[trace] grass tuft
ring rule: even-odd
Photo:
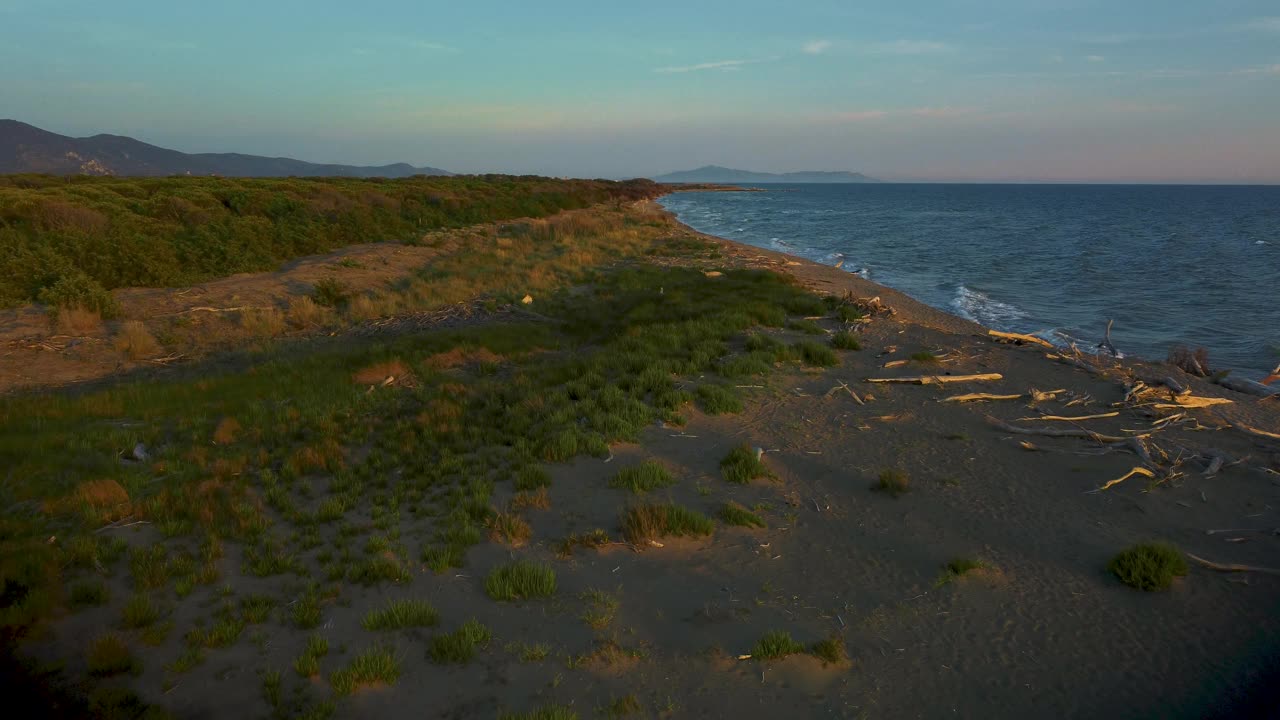
[[[746,443],[734,448],[720,463],[722,474],[727,481],[740,484],[744,484],[754,479],[775,477],[768,467]]]
[[[362,621],[363,628],[371,631],[433,626],[439,623],[439,613],[429,602],[415,599],[403,599],[389,602],[384,608],[371,610]]]
[[[897,469],[887,469],[881,472],[876,483],[872,486],[874,490],[888,494],[892,497],[896,498],[904,494],[910,490],[908,475],[904,471]]]
[[[367,650],[352,660],[348,666],[331,674],[329,680],[335,696],[348,696],[363,685],[380,684],[393,685],[398,679],[401,671],[399,658],[388,648],[375,647]]]
[[[115,633],[107,633],[97,637],[91,642],[86,654],[88,669],[91,675],[100,676],[108,676],[126,673],[137,673],[140,669],[140,663],[132,654],[123,638]]]
[[[805,365],[816,367],[830,367],[839,364],[839,359],[830,346],[812,340],[795,343],[794,347]]]
[[[657,489],[668,487],[674,484],[675,480],[665,467],[653,460],[647,460],[641,464],[623,469],[609,481],[610,487],[630,489],[634,494],[641,494]]]
[[[1117,577],[1122,583],[1144,591],[1154,591],[1168,589],[1176,576],[1184,576],[1189,572],[1186,560],[1179,548],[1167,543],[1143,543],[1131,547],[1118,554],[1109,562],[1107,569]]]
[[[500,601],[510,601],[554,596],[556,589],[556,579],[554,570],[548,565],[527,560],[520,560],[515,562],[495,568],[486,579],[485,585],[486,591],[491,598]]]
[[[935,584],[935,588],[940,587],[960,578],[972,571],[983,569],[988,566],[983,560],[973,557],[955,557],[947,563]]]
[[[834,334],[830,340],[831,346],[836,349],[857,351],[863,349],[857,336],[850,332],[842,331]]]
[[[703,384],[698,386],[695,392],[698,401],[703,411],[710,415],[729,414],[741,412],[743,408],[743,404],[738,394],[731,388],[727,386],[714,384]]]
[[[320,673],[319,660],[329,653],[328,640],[324,636],[317,634],[310,637],[302,655],[294,660],[294,669],[299,675],[305,678],[317,677]]]
[[[728,524],[738,526],[763,528],[767,527],[765,521],[757,514],[737,503],[732,501],[726,503],[721,509],[719,514],[722,520]]]
[[[660,537],[669,536],[685,536],[694,537],[711,535],[714,531],[714,522],[704,515],[688,508],[673,504],[638,504],[629,507],[623,512],[622,523],[623,535],[634,545],[643,546]]]
[[[839,635],[834,634],[826,639],[818,642],[813,645],[810,651],[814,656],[829,664],[840,664],[848,659],[844,641]]]
[[[475,619],[470,619],[454,632],[440,635],[433,638],[428,649],[429,658],[438,663],[465,663],[474,658],[478,648],[488,643],[492,636],[490,629]]]
[[[751,653],[754,660],[766,660],[779,659],[790,655],[804,653],[807,649],[791,637],[790,633],[783,631],[771,631],[761,638]]]
[[[560,705],[549,705],[524,713],[505,712],[498,715],[498,720],[578,720],[579,716],[571,707]]]

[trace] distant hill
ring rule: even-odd
[[[273,158],[233,153],[212,153],[188,154],[151,145],[129,137],[101,134],[85,138],[74,138],[53,133],[18,121],[0,119],[0,174],[26,173],[110,175],[129,176],[211,175],[245,177],[274,177],[297,176],[324,177],[376,177],[397,178],[418,175],[445,176],[453,173],[430,167],[416,167],[403,163],[374,167],[311,163],[288,158]]]
[[[801,171],[781,174],[756,172],[709,165],[692,170],[671,173],[651,178],[657,182],[670,183],[723,183],[727,184],[742,183],[865,183],[881,181],[856,172]]]

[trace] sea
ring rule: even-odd
[[[1160,360],[1177,344],[1206,348],[1212,369],[1227,369],[1256,380],[1280,363],[1280,186],[884,184],[758,185],[762,192],[678,192],[662,198],[662,204],[686,224],[702,232],[828,264],[901,291],[925,303],[998,330],[1035,334],[1056,343],[1094,352],[1109,320],[1113,320],[1112,343],[1125,355]]]

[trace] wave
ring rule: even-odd
[[[985,326],[999,329],[1003,328],[1007,329],[1011,324],[1027,318],[1028,314],[1017,306],[994,299],[982,292],[959,284],[950,305],[960,316]]]

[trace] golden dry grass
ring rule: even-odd
[[[394,359],[389,361],[377,363],[361,369],[353,374],[353,382],[361,386],[381,385],[390,378],[394,384],[401,385],[409,383],[412,378],[412,371],[407,365],[398,359]]]
[[[327,310],[318,305],[308,296],[296,296],[290,299],[287,314],[289,324],[298,329],[309,329],[322,325],[328,314]]]
[[[242,428],[239,422],[234,417],[225,417],[221,419],[216,427],[212,437],[214,443],[220,445],[227,445],[235,442]]]
[[[435,354],[427,358],[426,363],[431,367],[438,370],[452,369],[468,365],[483,364],[495,364],[500,362],[505,358],[485,348],[455,348],[448,351]]]
[[[122,324],[113,341],[114,348],[134,361],[154,356],[160,353],[161,347],[155,338],[142,322],[135,320],[128,320]]]
[[[80,483],[68,496],[46,502],[43,509],[49,514],[67,514],[79,512],[91,523],[102,524],[113,522],[133,514],[133,505],[126,489],[116,481],[111,479],[99,479]]]
[[[256,308],[243,311],[240,316],[240,323],[243,330],[251,336],[259,338],[272,338],[278,336],[286,330],[286,324],[284,316],[277,308],[271,308]]]
[[[77,306],[58,309],[55,323],[55,329],[58,334],[78,336],[92,335],[100,332],[103,328],[101,315],[96,311]]]

